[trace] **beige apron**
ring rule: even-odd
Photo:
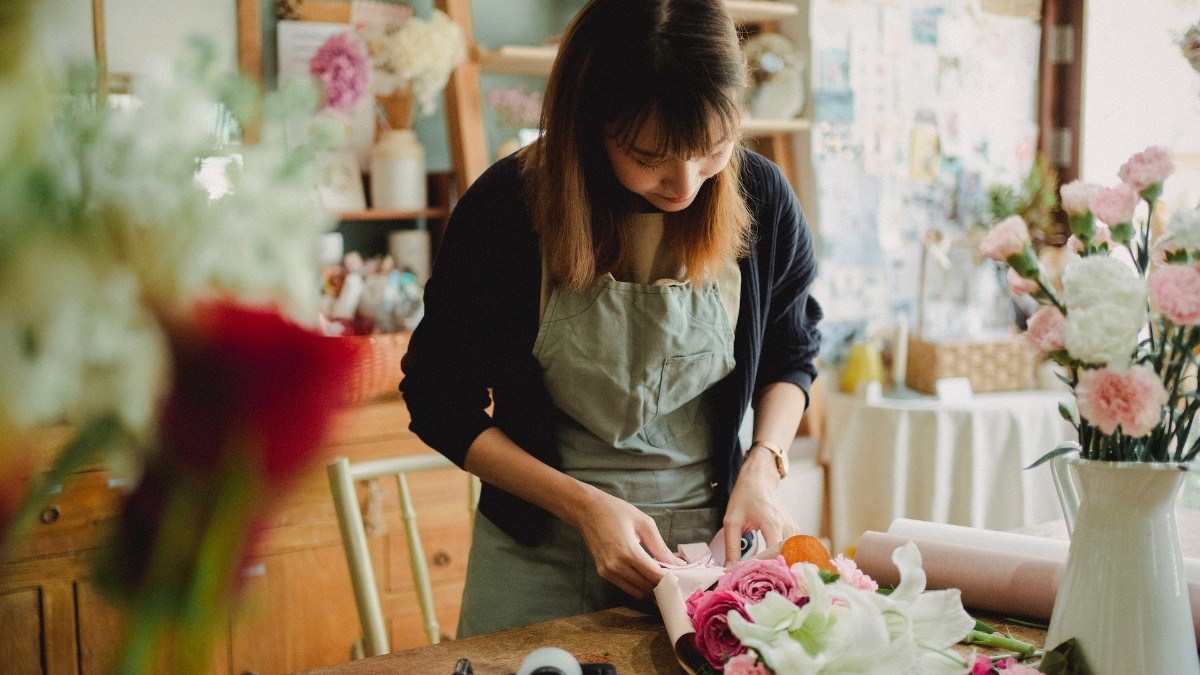
[[[609,276],[580,293],[552,290],[534,347],[551,398],[562,413],[556,427],[563,472],[633,504],[654,518],[668,546],[712,539],[723,516],[712,506],[711,433],[706,391],[733,369],[733,331],[716,282],[697,289],[687,282],[640,284],[617,281]],[[597,575],[594,563],[578,530],[552,516],[548,537],[538,548],[521,546],[481,515],[476,519],[458,635],[462,637],[627,604],[633,600]]]

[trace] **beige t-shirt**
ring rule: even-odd
[[[615,271],[613,275],[617,280],[641,284],[665,284],[680,283],[685,277],[685,270],[669,249],[664,237],[664,219],[662,213],[637,213],[632,216],[628,224],[628,240],[632,253],[626,269]],[[729,260],[719,267],[714,274],[720,293],[722,302],[730,319],[731,329],[735,328],[738,316],[740,297],[740,269],[735,260]],[[549,296],[545,260],[543,266],[540,316],[544,315]]]

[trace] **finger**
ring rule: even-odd
[[[726,565],[732,564],[740,560],[741,556],[741,546],[742,524],[738,523],[735,528],[729,524],[725,524],[725,533]]]
[[[602,568],[598,568],[599,575],[631,596],[638,599],[644,598],[657,583],[652,583],[641,574],[633,567],[614,561]]]
[[[766,524],[760,528],[766,547],[770,547],[782,542],[783,538],[783,531],[777,520]]]
[[[651,520],[643,526],[639,526],[637,533],[641,542],[646,548],[649,553],[655,560],[671,564],[681,565],[687,563],[669,549],[655,523]]]

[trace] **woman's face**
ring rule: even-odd
[[[612,136],[606,134],[604,144],[611,166],[618,180],[626,189],[640,196],[656,208],[664,212],[678,212],[691,205],[704,182],[722,170],[730,160],[735,142],[733,138],[726,138],[696,157],[687,158],[657,154],[653,149],[660,147],[659,125],[651,118],[642,127],[630,147],[621,146]]]

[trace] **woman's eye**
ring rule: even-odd
[[[661,166],[662,161],[646,161],[639,159],[635,157],[634,160],[636,164],[643,168],[652,169]]]

